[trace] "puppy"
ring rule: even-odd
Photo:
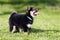
[[[29,35],[31,28],[32,23],[33,24],[34,17],[38,15],[39,14],[38,9],[37,9],[33,7],[28,7],[26,13],[27,14],[18,14],[17,12],[13,12],[10,17],[9,20],[9,26],[10,32],[14,32],[16,30],[18,33],[20,29],[23,29],[23,31],[28,33]]]

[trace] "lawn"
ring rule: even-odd
[[[20,12],[23,13],[24,12],[25,13],[27,7],[25,4],[24,6],[20,4],[21,5],[12,5],[8,4],[10,5],[6,4],[4,5],[0,5],[0,40],[60,40],[60,9],[50,8],[49,7],[42,9],[39,10],[39,15],[38,16],[34,18],[34,22],[32,26],[31,33],[29,35],[25,35],[23,32],[15,33],[11,33],[9,32],[9,28],[8,21],[11,14],[10,13],[15,10],[19,12],[20,14]],[[33,5],[39,8],[42,6],[42,8],[44,7],[42,5],[40,6]]]

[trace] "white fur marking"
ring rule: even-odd
[[[22,30],[20,27],[19,31],[21,32]]]
[[[27,27],[30,28],[31,28],[32,25],[31,24],[27,24]]]
[[[39,14],[39,12],[34,13],[35,11],[30,11],[30,14],[32,17],[35,17],[35,15],[34,14],[38,15]],[[34,14],[33,13],[34,13]]]
[[[15,26],[13,26],[12,34],[15,30]]]
[[[30,14],[32,17],[36,17],[32,14],[35,12],[31,11]]]

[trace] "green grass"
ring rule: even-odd
[[[24,9],[24,12],[25,12],[26,7],[28,7],[26,5],[24,6],[23,5],[8,5],[7,3],[6,5],[0,5],[0,8],[1,10],[0,10],[0,40],[60,40],[60,9],[51,9],[51,8],[41,9],[41,10],[39,10],[40,13],[39,13],[39,16],[36,17],[34,20],[34,22],[32,26],[32,30],[31,30],[31,33],[29,35],[25,35],[22,31],[21,33],[19,32],[19,33],[11,33],[9,32],[9,25],[8,25],[8,20],[11,12],[15,10],[19,12],[23,12]],[[41,5],[37,6],[36,7],[40,8],[39,6]],[[22,8],[24,8],[22,9]],[[34,6],[35,6],[35,5]],[[16,9],[15,9],[16,8]],[[22,11],[21,11],[22,10]]]

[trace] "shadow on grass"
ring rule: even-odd
[[[31,31],[32,33],[36,33],[45,32],[50,32],[48,31],[52,32],[50,31],[56,32],[60,32],[60,30],[44,30],[32,28]]]

